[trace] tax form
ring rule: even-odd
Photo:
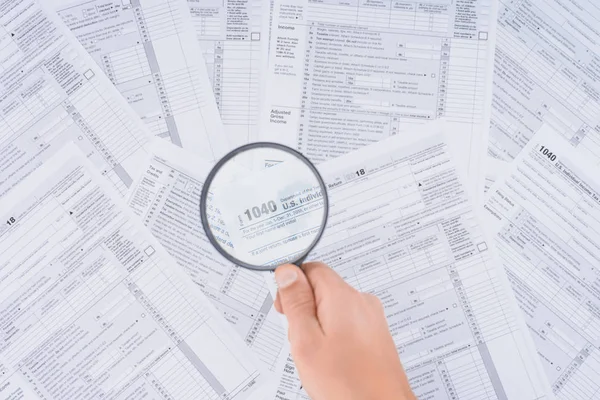
[[[556,132],[546,131],[536,134],[519,154],[507,174],[492,187],[485,210],[489,220],[487,224],[494,233],[501,261],[509,277],[555,395],[560,399],[594,399],[600,396],[600,240],[600,170],[593,157],[589,157],[580,145],[574,146],[569,139]]]
[[[144,172],[133,186],[129,196],[129,205],[158,240],[201,289],[263,363],[264,367],[272,371],[281,371],[286,354],[282,353],[287,339],[279,318],[273,307],[273,299],[261,275],[234,265],[229,262],[216,251],[206,237],[201,224],[199,210],[200,194],[204,180],[211,168],[209,164],[174,146],[152,146],[152,155],[144,167]]]
[[[132,182],[140,161],[145,158],[144,146],[147,142],[150,134],[89,56],[52,10],[46,9],[46,3],[32,0],[8,0],[0,3],[0,122],[0,197],[52,155],[66,142],[74,141],[97,167],[122,194]]]
[[[51,0],[53,7],[112,82],[146,124],[154,135],[166,138],[178,146],[187,148],[208,159],[216,159],[230,149],[212,93],[205,66],[193,33],[193,27],[186,0]]]
[[[600,20],[600,5],[595,0],[557,0],[513,1],[502,0],[499,6],[492,117],[490,133],[489,152],[492,157],[509,162],[515,158],[532,137],[546,125],[562,134],[571,144],[581,147],[581,152],[600,158],[600,33],[597,27]]]
[[[258,138],[259,106],[262,100],[263,84],[266,71],[269,33],[267,25],[263,25],[264,16],[269,14],[269,3],[263,0],[238,1],[234,0],[187,0],[194,24],[196,34],[201,46],[217,106],[228,135],[235,148]]]
[[[6,196],[0,204],[2,223],[0,227],[0,321],[3,328],[0,337],[0,399],[213,399],[263,399],[260,389],[265,380],[251,354],[207,300],[77,148],[70,143]]]
[[[357,289],[377,295],[383,303],[389,326],[412,387],[418,399],[538,399],[553,398],[529,334],[518,309],[505,273],[495,262],[491,244],[480,228],[443,137],[433,136],[417,142],[418,135],[391,138],[320,165],[319,169],[328,187],[330,200],[330,218],[323,238],[309,259],[325,262]],[[302,391],[290,357],[278,393],[278,399],[292,400],[309,398]]]
[[[489,190],[497,180],[501,178],[502,174],[506,171],[508,166],[506,162],[495,158],[489,157],[484,161],[486,161],[485,172],[485,178],[484,191],[487,196]]]
[[[424,2],[389,0],[275,0],[274,7],[265,106],[261,121],[261,138],[268,141],[276,141],[298,149],[313,161],[319,163],[393,135],[407,134],[417,125],[444,118],[459,145],[460,161],[468,172],[474,194],[479,194],[483,185],[482,162],[487,145],[493,65],[493,51],[495,38],[496,2],[484,0],[440,0]]]

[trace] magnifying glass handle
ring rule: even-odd
[[[293,264],[294,265],[295,265],[300,268],[302,268],[302,264],[303,264],[306,258],[306,256],[305,256],[301,258],[300,259],[295,261]]]

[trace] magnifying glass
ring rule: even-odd
[[[274,143],[260,142],[239,147],[226,155],[216,164],[207,177],[201,193],[200,214],[203,228],[210,242],[225,258],[237,265],[254,270],[269,271],[285,263],[301,264],[320,239],[326,226],[328,215],[328,199],[325,184],[316,167],[299,152],[286,146]]]

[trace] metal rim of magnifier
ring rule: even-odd
[[[269,142],[254,142],[237,148],[227,154],[217,162],[208,175],[203,185],[200,201],[200,214],[202,226],[210,242],[217,250],[222,255],[231,262],[245,268],[258,271],[273,271],[277,266],[260,266],[249,264],[237,259],[224,250],[221,245],[214,236],[210,228],[206,211],[208,193],[213,180],[223,165],[239,154],[257,148],[271,148],[283,151],[291,154],[295,156],[308,166],[317,179],[322,190],[324,203],[324,211],[323,218],[319,232],[312,243],[307,247],[306,251],[299,256],[292,263],[300,267],[302,263],[308,255],[314,248],[321,238],[325,229],[328,220],[329,204],[327,190],[323,179],[316,167],[306,157],[296,150],[281,144]]]

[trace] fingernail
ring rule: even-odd
[[[277,284],[279,288],[285,288],[289,286],[294,283],[297,279],[298,275],[296,270],[291,268],[286,268],[276,272],[275,277]]]

